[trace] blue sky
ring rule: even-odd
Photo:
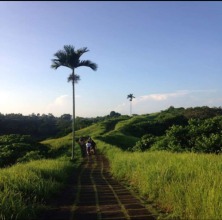
[[[86,47],[90,50],[80,58],[90,60],[98,64],[98,70],[94,71],[89,68],[81,67],[75,71],[82,78],[75,87],[76,95],[76,116],[87,117],[92,117],[108,115],[112,110],[124,114],[130,114],[130,103],[126,96],[131,93],[136,97],[132,102],[132,113],[137,114],[143,114],[157,112],[166,109],[171,106],[178,107],[190,107],[201,106],[218,107],[222,105],[222,25],[222,2],[212,1],[129,1],[80,2],[76,1],[34,2],[8,2],[0,1],[0,56],[1,60],[0,71],[0,112],[4,114],[13,113],[20,113],[24,115],[35,113],[45,114],[52,113],[55,117],[67,113],[72,115],[72,88],[71,83],[67,83],[67,78],[71,72],[69,68],[61,67],[56,70],[50,68],[52,56],[65,45],[72,45],[77,49]]]

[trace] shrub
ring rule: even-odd
[[[136,151],[140,152],[150,149],[150,147],[151,147],[154,142],[155,144],[156,138],[156,137],[150,134],[146,134],[148,135],[144,135],[141,139],[142,140],[137,141],[135,145],[135,146],[132,147],[131,151],[135,152]]]

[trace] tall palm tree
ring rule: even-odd
[[[134,94],[129,94],[127,97],[128,100],[129,98],[130,102],[130,116],[132,113],[132,102],[133,98],[136,98],[132,95]]]
[[[51,68],[56,69],[62,66],[70,68],[72,71],[68,78],[68,82],[72,82],[73,102],[73,110],[72,131],[72,154],[71,158],[73,161],[74,157],[75,136],[75,88],[74,84],[78,82],[81,78],[76,74],[75,73],[75,69],[82,66],[89,67],[96,72],[97,68],[97,64],[92,62],[89,60],[80,60],[80,57],[85,53],[89,51],[87,47],[81,48],[77,50],[71,45],[65,45],[63,50],[58,50],[54,55],[55,58],[53,59],[52,60]]]

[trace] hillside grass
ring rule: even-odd
[[[71,135],[67,135],[66,137],[44,141],[42,143],[49,145],[53,151],[65,150],[65,155],[55,159],[47,159],[37,160],[26,163],[17,164],[8,168],[0,169],[0,219],[5,220],[13,220],[15,219],[20,220],[36,219],[38,213],[45,208],[44,203],[50,198],[58,193],[64,186],[73,171],[78,169],[82,161],[79,148],[75,148],[75,161],[70,161],[71,141]]]
[[[111,171],[114,177],[128,186],[149,204],[153,203],[168,215],[162,215],[161,219],[207,219],[222,219],[222,188],[221,184],[222,180],[222,155],[185,153],[172,153],[164,151],[142,152],[129,152],[125,150],[135,144],[138,138],[131,133],[126,128],[136,123],[142,122],[146,120],[154,120],[159,115],[157,114],[111,119],[98,123],[78,131],[76,131],[76,137],[86,136],[90,136],[96,141],[98,149],[109,159],[111,167]],[[0,219],[30,219],[34,217],[40,208],[45,208],[41,205],[49,198],[60,191],[68,177],[72,169],[77,169],[81,162],[80,154],[80,148],[77,143],[74,150],[75,162],[70,162],[72,133],[62,138],[46,140],[41,143],[51,146],[52,152],[58,150],[64,152],[64,157],[52,160],[39,160],[13,166],[9,168],[0,169]]]
[[[78,163],[72,163],[66,158],[60,159],[55,160],[40,160],[34,161],[24,164],[20,164],[13,166],[9,168],[5,168],[0,170],[0,202],[1,202],[0,209],[0,219],[32,219],[36,217],[37,211],[41,208],[43,203],[49,198],[60,190],[61,190],[70,174],[73,169],[77,169]]]
[[[124,133],[125,126],[129,126],[136,121],[148,119],[147,115],[131,118],[127,120],[123,120],[116,123],[112,130],[106,132],[106,128],[105,124],[93,127],[93,131],[90,135],[95,138],[98,148],[110,161],[112,175],[121,182],[128,186],[149,204],[155,204],[156,208],[161,210],[166,214],[160,215],[160,219],[199,219],[203,220],[212,219],[222,219],[222,166],[222,155],[209,154],[181,153],[173,153],[165,151],[141,152],[131,152],[125,151],[123,146],[119,147],[120,145],[129,144],[131,140],[136,140],[134,136]],[[150,120],[156,119],[154,115]],[[88,127],[88,132],[92,129]],[[79,131],[78,135],[81,135],[81,131]]]
[[[148,203],[153,202],[162,210],[167,214],[167,218],[172,219],[218,219],[222,219],[222,188],[221,184],[222,180],[222,156],[190,153],[174,153],[158,151],[156,152],[136,152],[132,153],[123,151],[115,146],[99,141],[97,141],[100,151],[104,153],[109,159],[111,166],[111,171],[114,177],[125,184],[130,185],[131,188],[139,194],[141,198],[145,199]]]
[[[122,120],[109,120],[91,126],[76,132],[76,136],[90,136],[95,139],[99,150],[106,155],[110,162],[111,167],[111,171],[114,177],[123,183],[128,186],[149,204],[155,204],[156,207],[165,212],[165,215],[161,215],[160,219],[206,219],[222,219],[222,188],[221,184],[222,180],[222,155],[186,153],[171,153],[166,151],[140,152],[129,152],[125,150],[136,142],[138,138],[126,132],[126,127],[144,120],[155,120],[158,114],[155,115],[148,115],[136,116]]]

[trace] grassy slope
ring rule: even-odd
[[[37,160],[22,164],[18,164],[14,166],[8,168],[0,169],[0,219],[24,219],[35,219],[36,214],[39,210],[44,208],[44,201],[51,197],[57,193],[63,188],[65,183],[68,179],[73,170],[78,168],[80,161],[76,161],[75,163],[71,163],[67,158],[60,158],[58,159],[49,159]]]
[[[190,154],[185,153],[181,154],[175,154],[167,152],[153,152],[135,153],[125,152],[122,150],[134,145],[138,138],[131,133],[126,128],[136,123],[143,122],[146,120],[155,120],[159,114],[158,113],[150,115],[144,115],[129,117],[122,117],[98,123],[76,132],[76,137],[85,136],[91,136],[96,140],[98,147],[109,159],[111,163],[111,170],[114,176],[120,180],[123,180],[136,190],[142,196],[148,201],[151,200],[158,204],[167,211],[172,212],[172,216],[178,219],[181,217],[184,219],[222,219],[222,195],[221,186],[222,178],[221,174],[222,168],[222,156],[218,155]],[[30,184],[25,185],[26,181],[32,184],[27,174],[23,180],[16,181],[16,177],[21,178],[21,175],[17,175],[21,170],[22,166],[29,171],[32,163],[35,168],[37,174],[41,174],[39,178],[40,186],[35,186],[36,189],[41,186],[46,186],[50,188],[40,190],[39,200],[43,199],[51,195],[42,195],[41,192],[55,192],[58,183],[42,184],[42,169],[47,169],[43,172],[50,172],[45,176],[52,176],[55,171],[50,169],[57,169],[57,162],[58,164],[58,174],[55,172],[55,180],[60,176],[60,172],[67,173],[73,165],[65,162],[66,172],[64,167],[60,163],[61,159],[53,161],[35,161],[28,163],[28,166],[22,165],[17,165],[11,168],[2,170],[0,176],[3,181],[0,181],[0,187],[4,186],[1,192],[2,203],[2,209],[0,209],[0,218],[15,214],[15,210],[7,209],[16,204],[18,211],[22,209],[24,212],[18,214],[22,220],[26,213],[26,203],[23,208],[24,193],[29,190]],[[62,148],[63,152],[71,151],[72,134],[61,138],[43,141],[42,143],[50,145],[53,150]],[[15,197],[18,198],[18,194],[22,192],[21,198],[18,202],[14,200],[12,187],[15,187]],[[80,148],[76,144],[75,151],[75,155],[76,159],[80,158]],[[20,173],[24,174],[27,172],[23,171]],[[32,198],[25,198],[30,201]],[[47,166],[51,167],[49,170]]]
[[[222,219],[222,208],[221,201],[222,195],[220,182],[222,181],[221,172],[222,163],[221,156],[215,155],[210,155],[186,153],[155,152],[133,153],[127,152],[122,150],[134,144],[138,139],[131,134],[126,132],[126,127],[144,120],[155,120],[158,114],[155,115],[147,115],[135,116],[131,118],[127,118],[120,120],[115,119],[99,123],[77,132],[78,136],[90,135],[97,141],[98,147],[109,159],[111,164],[111,171],[118,180],[123,180],[139,193],[138,194],[146,199],[148,203],[151,201],[155,202],[162,209],[172,214],[167,218],[188,219]]]
[[[110,119],[105,121],[81,130],[77,131],[77,135],[81,136],[88,135],[92,136],[100,140],[105,142],[116,146],[122,149],[126,149],[131,147],[135,145],[135,143],[140,139],[137,137],[133,136],[133,134],[126,131],[126,127],[130,127],[131,125],[139,122],[143,122],[145,120],[152,120],[152,116],[145,115],[141,115],[139,116],[129,117],[125,117]]]

